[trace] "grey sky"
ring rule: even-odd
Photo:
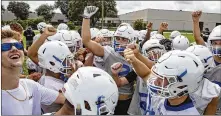
[[[159,9],[176,10],[192,11],[195,10],[202,10],[203,12],[216,13],[221,13],[221,2],[219,1],[116,1],[117,4],[118,14],[123,14],[125,13],[143,9],[151,8],[155,9]],[[24,1],[30,4],[30,10],[33,11],[39,6],[46,3],[50,5],[54,5],[54,1]],[[9,2],[7,1],[2,1],[2,3],[5,7],[7,6]],[[59,8],[54,11],[56,12],[60,12]]]

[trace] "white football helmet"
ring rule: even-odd
[[[106,114],[113,115],[116,106],[118,101],[118,89],[116,84],[112,77],[106,72],[101,69],[94,67],[81,67],[74,73],[64,85],[64,87],[62,91],[67,100],[72,106],[74,108],[73,110],[75,113],[75,115],[99,115]]]
[[[150,37],[151,37],[156,34],[157,34],[158,31],[153,31],[150,33]]]
[[[167,98],[173,99],[179,97],[195,92],[203,81],[204,67],[202,63],[198,57],[191,53],[186,51],[185,51],[176,50],[165,53],[152,68],[151,70],[151,74],[147,82],[147,85],[151,94],[152,95],[156,97]]]
[[[96,38],[98,34],[99,30],[100,29],[94,28],[90,28],[91,38],[92,40]]]
[[[26,61],[27,69],[32,70],[38,71],[37,70],[37,66],[29,57]]]
[[[38,22],[37,28],[38,30],[43,32],[47,25],[45,22],[40,22],[39,24]]]
[[[98,35],[96,36],[102,37],[106,40],[100,43],[102,44],[100,45],[105,46],[111,46],[112,45],[112,41],[113,35],[108,29],[101,29],[98,33]]]
[[[149,38],[152,39],[159,39],[157,40],[167,39],[161,34],[154,34],[154,35]]]
[[[172,40],[176,37],[182,34],[178,31],[172,31],[169,38]]]
[[[108,29],[102,29],[99,31],[97,36],[104,37],[113,37],[113,36]]]
[[[189,42],[188,38],[182,35],[175,37],[172,42],[173,49],[176,50],[186,50],[190,45],[189,46]]]
[[[83,47],[82,39],[80,35],[77,31],[69,31],[71,33],[72,41],[74,42],[74,46],[73,46],[71,51],[73,52],[71,53],[76,52],[81,48]]]
[[[141,30],[139,31],[140,39],[143,39],[141,41],[145,39],[147,32],[147,30]]]
[[[214,67],[214,60],[211,52],[207,47],[200,45],[193,45],[195,46],[191,46],[185,50],[189,52],[190,52],[196,55],[202,62],[204,66],[206,72],[213,67]]]
[[[74,50],[75,44],[75,38],[73,37],[73,33],[67,30],[59,30],[55,35],[51,36],[50,35],[47,39],[47,41],[56,41],[54,40],[60,41],[66,44],[71,51],[72,52],[76,52],[74,51],[75,49]]]
[[[69,30],[69,29],[68,25],[64,23],[60,23],[57,28],[57,30]]]
[[[127,44],[135,42],[134,41],[134,29],[129,25],[125,24],[121,24],[117,29],[114,34],[114,39],[113,46],[115,51],[118,52],[123,52],[126,48]],[[119,38],[127,39],[127,43],[121,44],[123,43],[119,43],[118,44],[117,39],[121,39]]]
[[[151,40],[146,41],[143,46],[142,49],[143,55],[145,56],[152,61],[157,62],[157,61],[166,51],[164,46],[159,43],[159,40],[155,39],[151,39]]]
[[[74,63],[74,57],[70,51],[68,47],[65,43],[58,41],[48,41],[50,42],[46,42],[39,48],[38,52],[39,66],[41,66],[41,67],[49,70],[55,73],[68,74],[68,71],[71,71],[71,64]]]
[[[212,31],[209,36],[208,41],[208,46],[211,50],[213,54],[213,55],[217,56],[221,58],[221,45],[220,44],[218,45],[214,45],[212,44],[213,42],[218,40],[221,41],[221,25],[217,26],[212,30]]]

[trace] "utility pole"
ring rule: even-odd
[[[104,0],[102,0],[102,30],[103,28],[104,16]]]

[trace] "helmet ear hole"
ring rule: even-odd
[[[86,109],[90,111],[92,111],[90,106],[88,102],[86,101],[84,101],[85,106],[85,110]]]
[[[55,63],[51,61],[49,62],[53,67],[55,64]]]

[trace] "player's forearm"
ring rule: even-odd
[[[204,115],[215,115],[215,114],[217,110],[217,106],[219,102],[219,98],[217,97],[215,98],[213,98],[209,104],[207,106],[204,112]]]
[[[145,57],[141,54],[139,53],[140,54],[135,55],[137,59],[138,59],[142,62],[150,69],[151,69],[154,64],[154,62],[149,60],[149,59]]]
[[[144,44],[144,43],[150,39],[150,36],[151,30],[147,30],[147,31],[146,35],[144,39],[141,43],[141,48]]]
[[[140,60],[136,59],[133,63],[132,61],[133,68],[135,69],[137,75],[138,75],[142,78],[143,78],[147,77],[150,73],[150,69],[142,62]]]
[[[90,29],[90,19],[83,19],[82,28],[81,34],[82,36],[82,40],[83,44],[87,47],[89,42],[90,42],[91,38]]]
[[[93,54],[89,54],[91,55],[86,59],[85,57],[85,61],[84,66],[93,66],[94,55]]]
[[[59,104],[64,104],[65,100],[66,99],[62,93],[59,93],[58,97],[57,98],[54,102],[54,103]]]
[[[31,45],[27,53],[28,57],[36,64],[38,64],[38,52],[37,54],[39,47],[40,49],[40,46],[44,43],[48,36],[49,35],[42,34],[39,39],[37,39],[35,43]]]
[[[200,31],[199,25],[199,21],[193,21],[193,32],[194,38],[196,42],[197,45],[205,45],[205,43],[203,39],[200,35],[201,34]]]
[[[163,31],[163,29],[159,28],[157,33],[164,35],[163,34],[164,29]]]

